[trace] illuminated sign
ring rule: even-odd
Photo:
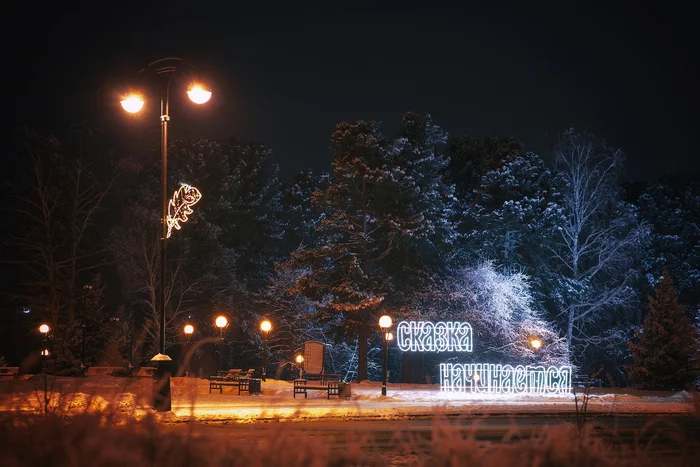
[[[441,322],[435,323],[423,321],[402,321],[397,326],[396,332],[397,344],[402,351],[437,352],[472,352],[473,336],[471,325],[465,322]]]
[[[188,221],[188,215],[193,213],[191,207],[199,201],[202,196],[200,191],[196,188],[184,183],[180,188],[176,190],[172,198],[169,202],[168,209],[168,214],[166,220],[168,229],[166,238],[170,238],[173,228],[180,231],[181,227],[180,222],[184,223]]]
[[[517,366],[481,363],[471,363],[461,364],[441,363],[440,368],[440,384],[442,392],[453,393],[469,392],[474,393],[507,394],[566,394],[570,392],[572,379],[572,370],[570,366]]]

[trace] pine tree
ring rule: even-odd
[[[636,365],[630,366],[630,377],[640,389],[682,389],[700,374],[700,365],[698,343],[698,330],[691,322],[678,298],[678,294],[669,272],[665,271],[655,291],[655,297],[649,297],[649,311],[640,330],[636,332],[637,342],[628,342]]]

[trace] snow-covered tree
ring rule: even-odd
[[[463,227],[465,231],[465,246],[466,254],[472,263],[491,260],[503,266],[506,271],[523,272],[531,278],[532,294],[545,309],[548,320],[553,320],[559,312],[555,307],[550,305],[549,297],[553,281],[550,265],[551,259],[550,247],[558,240],[558,230],[565,224],[561,202],[561,194],[558,190],[553,172],[546,167],[542,159],[533,153],[526,153],[520,156],[505,160],[499,168],[484,175],[479,186],[471,197],[468,207],[463,211]]]
[[[475,329],[475,352],[490,360],[499,358],[509,362],[545,362],[553,364],[567,364],[569,360],[565,342],[551,325],[544,320],[542,312],[537,309],[530,288],[529,277],[523,273],[510,271],[499,271],[492,262],[484,262],[475,267],[462,270],[456,277],[452,287],[451,299],[459,304],[458,315],[472,324]],[[535,337],[544,344],[540,350],[533,349],[530,343]]]
[[[623,155],[621,151],[610,148],[602,141],[589,134],[571,129],[562,134],[553,153],[562,200],[561,204],[565,218],[564,225],[558,229],[559,239],[550,249],[553,256],[552,269],[559,283],[551,290],[556,294],[552,298],[561,311],[566,339],[573,358],[580,358],[587,345],[599,345],[604,330],[621,324],[626,325],[632,318],[623,315],[632,309],[636,298],[635,282],[640,275],[641,265],[639,261],[648,242],[649,230],[645,223],[638,221],[635,207],[622,199],[619,182],[622,166]]]
[[[321,240],[318,234],[317,230],[324,213],[315,207],[312,201],[313,195],[317,190],[327,190],[330,183],[330,174],[324,173],[315,176],[311,171],[306,170],[295,174],[290,182],[283,184],[282,215],[287,228],[285,232],[285,246],[290,252],[302,245],[317,246]]]
[[[328,189],[314,193],[313,203],[326,214],[318,228],[324,240],[321,246],[314,248],[299,248],[283,266],[287,269],[308,271],[295,282],[292,293],[300,293],[316,303],[320,311],[316,318],[327,323],[335,323],[336,336],[359,336],[358,377],[360,381],[367,378],[367,336],[374,323],[377,312],[389,289],[389,282],[380,266],[393,245],[393,240],[401,226],[378,211],[375,201],[375,194],[380,191],[391,149],[389,142],[382,136],[379,122],[339,123],[331,139],[335,152],[332,181]]]
[[[447,182],[455,185],[458,195],[462,198],[470,196],[473,190],[480,185],[481,179],[486,173],[498,169],[504,160],[509,160],[523,153],[523,147],[521,143],[512,137],[488,136],[481,141],[476,138],[465,135],[459,135],[448,140],[446,154],[449,160],[445,176]]]
[[[677,189],[666,183],[653,183],[637,199],[640,215],[651,227],[651,245],[646,256],[645,269],[648,282],[651,287],[655,287],[663,270],[667,269],[672,275],[684,301],[689,305],[699,308],[700,300],[700,183],[694,182]]]
[[[441,180],[446,161],[436,151],[436,146],[444,142],[445,136],[441,129],[433,124],[429,115],[405,114],[397,139],[391,140],[382,135],[378,122],[340,123],[332,137],[335,154],[331,184],[328,189],[315,192],[313,199],[315,208],[323,213],[323,218],[317,230],[324,243],[316,248],[299,248],[283,267],[309,271],[296,282],[293,292],[303,294],[320,306],[317,318],[334,326],[339,336],[358,336],[358,380],[367,378],[367,340],[376,323],[380,311],[396,310],[406,299],[406,295],[420,282],[429,279],[444,267],[445,247],[454,241],[451,205],[454,201],[451,187]]]
[[[394,141],[393,157],[382,181],[383,191],[377,195],[377,202],[381,203],[383,215],[390,219],[401,219],[401,229],[396,232],[393,241],[393,247],[387,258],[387,270],[393,279],[395,295],[391,299],[397,303],[400,299],[399,294],[410,300],[410,295],[416,289],[430,287],[432,282],[446,273],[454,261],[454,247],[457,241],[454,186],[443,182],[443,175],[449,161],[438,151],[438,147],[446,142],[447,135],[440,127],[434,124],[429,114],[405,113],[401,118],[401,126],[397,137]]]
[[[698,345],[698,328],[694,326],[678,299],[678,295],[669,272],[665,270],[659,281],[654,297],[649,296],[649,311],[636,335],[636,339],[629,342],[635,364],[629,368],[630,378],[638,387],[646,389],[683,389],[700,375],[700,349]]]

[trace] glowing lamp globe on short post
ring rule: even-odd
[[[299,371],[299,377],[301,380],[303,373],[303,365],[304,359],[303,355],[299,354],[297,354],[295,358]]]
[[[535,337],[530,340],[530,344],[532,348],[536,351],[540,350],[540,349],[542,346],[542,341],[538,338]]]
[[[185,325],[183,331],[186,336],[186,341],[189,345],[191,336],[192,335],[194,331],[194,327],[190,324],[186,324],[188,325]]]
[[[220,332],[219,343],[219,353],[220,355],[218,367],[218,373],[221,373],[223,351],[222,347],[223,341],[223,334],[224,328],[228,326],[228,321],[226,317],[222,315],[216,316],[215,323],[216,327],[218,327]]]
[[[41,361],[42,371],[44,368],[46,359],[49,355],[49,352],[47,342],[48,334],[50,330],[50,326],[44,323],[40,325],[38,329],[42,336],[42,345],[43,349],[41,350],[41,354],[42,358]]]
[[[379,320],[379,325],[382,331],[383,349],[382,379],[382,395],[386,396],[387,375],[388,359],[388,344],[390,340],[393,339],[393,335],[389,331],[393,323],[391,318],[387,315],[383,315]],[[391,339],[389,337],[391,334]]]
[[[260,327],[263,339],[264,346],[263,351],[264,352],[263,359],[263,365],[261,374],[262,382],[266,381],[267,355],[268,357],[268,339],[272,326],[269,320],[266,319],[261,322]]]
[[[186,337],[185,350],[185,364],[186,368],[184,372],[185,376],[189,376],[190,362],[189,350],[191,337],[194,332],[194,327],[190,324],[186,324],[183,329],[183,331]]]

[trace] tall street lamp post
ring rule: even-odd
[[[169,104],[170,87],[173,81],[173,77],[183,71],[194,69],[198,74],[198,69],[192,64],[180,58],[164,58],[151,63],[141,70],[138,74],[151,74],[157,77],[161,86],[161,103],[160,107],[162,168],[161,175],[161,195],[162,208],[160,250],[161,261],[160,272],[160,288],[159,295],[160,309],[159,352],[151,361],[156,365],[157,369],[154,375],[153,406],[156,410],[165,411],[171,410],[170,390],[170,367],[172,360],[165,353],[166,265],[166,241],[168,233],[167,150],[168,146]],[[196,82],[191,84],[187,92],[190,99],[197,104],[205,104],[210,98],[212,93],[202,85]],[[137,93],[131,93],[123,98],[121,102],[122,107],[128,112],[133,113],[139,112],[144,106],[145,101],[142,95]]]
[[[394,337],[389,331],[392,325],[392,320],[388,315],[383,315],[379,320],[379,325],[382,331],[383,351],[382,374],[382,395],[386,396],[387,375],[388,359],[388,342]],[[389,336],[391,335],[391,339]]]
[[[262,334],[264,345],[263,365],[261,375],[262,381],[265,382],[266,380],[266,374],[268,351],[268,339],[270,331],[272,326],[270,320],[263,320],[260,325],[260,327]]]
[[[217,375],[221,373],[222,367],[223,348],[222,350],[223,343],[223,334],[224,328],[228,325],[228,321],[226,317],[220,314],[215,320],[215,324],[219,329],[220,333],[219,344],[219,359]]]

